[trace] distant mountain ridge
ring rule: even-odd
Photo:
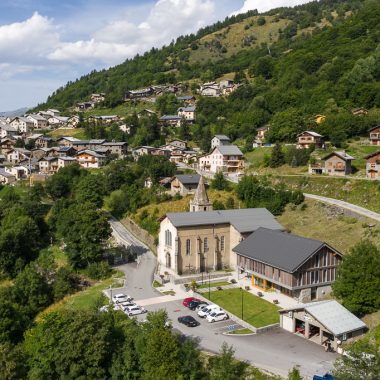
[[[0,116],[5,117],[15,117],[24,115],[29,109],[28,107],[24,107],[16,110],[10,111],[6,111],[0,112]]]

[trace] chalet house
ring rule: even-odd
[[[244,238],[260,227],[280,230],[284,229],[267,209],[240,209],[212,211],[212,206],[209,200],[201,177],[194,198],[190,204],[190,209],[196,212],[168,213],[161,222],[159,235],[158,254],[158,261],[162,269],[174,275],[191,274],[214,271],[229,267],[236,267],[236,256],[232,249]]]
[[[0,124],[0,139],[5,139],[3,138],[9,137],[11,138],[18,134],[16,128],[9,124]]]
[[[104,123],[109,124],[114,122],[118,122],[120,119],[118,115],[105,115],[103,116],[96,116],[92,117],[96,124],[97,123]],[[89,120],[91,120],[90,117]]]
[[[181,107],[177,110],[178,114],[178,116],[190,122],[194,122],[196,118],[196,107],[194,106],[190,106],[186,107]]]
[[[106,142],[102,144],[103,147],[109,150],[111,154],[116,154],[119,158],[123,158],[127,156],[128,152],[128,144],[125,142]]]
[[[46,148],[42,147],[40,148],[36,148],[31,150],[31,158],[34,158],[38,160],[45,157],[53,157],[54,155],[54,150],[53,152],[52,148]]]
[[[0,167],[2,167],[3,166],[6,159],[6,156],[1,154],[0,157]]]
[[[58,170],[64,167],[66,167],[77,162],[77,159],[73,157],[66,156],[64,157],[58,157],[57,161],[58,169]]]
[[[324,173],[329,175],[340,176],[350,175],[352,172],[352,167],[351,163],[355,158],[349,155],[344,151],[335,151],[322,158],[325,162],[325,168]]]
[[[220,171],[224,173],[241,173],[244,169],[244,158],[243,154],[237,146],[233,145],[222,145],[214,148],[212,152],[199,158],[199,168],[202,170],[209,171],[215,173]]]
[[[92,139],[90,140],[81,140],[73,141],[72,146],[72,147],[78,151],[88,149],[92,150],[95,149],[99,148],[107,141],[103,139]]]
[[[14,148],[16,143],[15,140],[13,140],[9,138],[5,138],[5,139],[0,140],[0,152],[4,154],[8,152]]]
[[[149,155],[155,148],[150,146],[140,146],[133,149],[132,154],[133,158],[136,160],[138,160],[138,158],[145,155]]]
[[[27,166],[23,165],[24,166],[18,165],[17,166],[13,166],[5,169],[5,171],[11,174],[12,175],[18,180],[26,179],[29,174],[29,170]]]
[[[329,345],[333,350],[339,353],[344,353],[340,344],[352,342],[354,338],[356,338],[364,334],[367,330],[365,323],[351,313],[343,306],[333,299],[323,301],[297,305],[286,309],[280,310],[280,326],[284,329],[292,333],[297,333],[304,336],[304,338],[325,346]]]
[[[95,94],[91,94],[90,99],[93,103],[99,103],[105,100],[105,98],[106,94],[104,93],[93,93]]]
[[[60,111],[56,109],[48,109],[46,112],[46,114],[54,117],[55,116],[60,116]]]
[[[16,117],[9,123],[20,133],[27,133],[34,129],[34,124],[32,121],[25,117]]]
[[[39,137],[35,140],[35,146],[38,148],[50,148],[53,144],[53,139],[49,137],[43,136]]]
[[[219,86],[216,82],[209,82],[203,84],[200,89],[200,93],[202,96],[211,97],[219,97],[221,94],[221,90]]]
[[[179,127],[182,118],[180,116],[174,115],[165,115],[159,118],[160,125],[164,126],[168,126]]]
[[[224,135],[216,135],[212,138],[211,143],[211,149],[213,149],[216,147],[223,145],[231,145],[231,143],[230,138]]]
[[[297,136],[297,148],[300,149],[306,149],[312,146],[313,145],[318,149],[323,148],[324,145],[323,136],[313,131],[305,131],[303,132]]]
[[[184,150],[187,149],[187,142],[182,140],[177,139],[175,140],[171,140],[170,142],[163,146],[160,147],[162,148],[171,150],[176,149],[180,149]]]
[[[198,186],[200,178],[200,175],[196,174],[192,175],[176,175],[171,181],[171,195],[179,194],[182,196],[186,196],[190,194],[194,194]]]
[[[149,88],[145,88],[136,90],[131,90],[126,92],[125,95],[125,100],[142,98],[146,98],[151,97],[154,93],[154,89],[151,87],[147,87]]]
[[[184,161],[184,150],[177,148],[178,149],[174,149],[170,150],[170,161],[174,163],[179,163]]]
[[[49,124],[47,119],[42,116],[38,114],[30,114],[32,115],[28,115],[27,118],[28,119],[33,122],[35,130],[36,129],[45,129],[47,128]]]
[[[48,119],[49,125],[56,127],[63,126],[67,124],[69,120],[69,117],[59,116],[53,116]]]
[[[366,156],[365,155],[366,163],[366,174],[367,178],[372,179],[380,179],[380,150],[378,151],[373,153]]]
[[[70,137],[63,137],[59,138],[56,142],[58,146],[66,146],[73,147],[73,145],[75,142],[82,141],[76,138],[72,137],[68,136]]]
[[[252,286],[265,290],[271,290],[283,293],[296,299],[300,302],[309,302],[315,299],[319,299],[331,292],[331,285],[336,279],[337,268],[342,259],[342,254],[327,244],[323,242],[265,228],[260,228],[233,249],[237,256],[237,265],[240,270],[251,276]]]
[[[38,159],[31,157],[29,158],[19,162],[18,167],[22,170],[28,175],[32,174],[30,173],[38,172],[39,170],[39,166]]]
[[[262,141],[264,141],[267,133],[269,130],[269,126],[264,126],[259,128],[258,127],[256,135],[256,139],[258,139]]]
[[[84,111],[89,109],[94,108],[94,103],[92,102],[80,102],[76,104],[76,111],[81,112],[79,111]]]
[[[380,146],[380,125],[374,127],[369,130],[369,137],[371,145],[378,146]]]
[[[0,168],[0,184],[5,184],[9,185],[15,183],[16,181],[16,177],[10,173],[6,171],[2,168]]]
[[[172,152],[171,151],[167,149],[157,148],[153,148],[150,152],[151,155],[156,156],[164,156],[169,158],[170,157]]]
[[[44,157],[39,160],[39,169],[40,173],[48,174],[50,175],[55,174],[58,170],[58,158],[56,157]]]
[[[28,150],[21,148],[14,148],[12,149],[6,153],[7,161],[11,163],[15,163],[16,164],[26,159],[29,159],[31,152]]]
[[[54,150],[55,156],[60,157],[74,157],[77,153],[77,152],[73,147],[65,146],[55,147]]]
[[[186,95],[182,96],[177,96],[177,100],[184,103],[184,104],[188,106],[195,105],[196,100],[194,96],[190,95]]]
[[[78,152],[77,157],[76,155],[77,161],[81,167],[86,168],[99,168],[103,166],[106,162],[106,157],[93,151],[89,150],[85,150]]]
[[[137,113],[138,118],[145,117],[151,117],[156,115],[156,112],[152,110],[148,109],[145,109]]]
[[[366,115],[368,112],[368,110],[362,107],[358,108],[356,108],[351,111],[352,115],[355,116],[359,116]]]
[[[76,128],[79,125],[80,119],[78,115],[74,115],[70,117],[67,123],[67,126],[72,128]]]

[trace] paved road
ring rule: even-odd
[[[156,258],[146,245],[133,236],[120,222],[113,218],[110,223],[113,233],[117,240],[133,250],[137,255],[137,261],[120,266],[117,268],[125,273],[126,285],[125,291],[132,294],[135,299],[138,300],[148,299],[161,296],[161,293],[152,288],[153,276],[156,265]]]
[[[377,213],[367,209],[347,202],[335,199],[311,194],[304,193],[305,197],[333,205],[343,208],[364,216],[375,220],[380,221],[380,214]]]
[[[279,328],[270,332],[259,335],[239,337],[221,335],[226,331],[229,324],[234,324],[233,320],[211,324],[199,318],[201,325],[195,328],[190,328],[178,323],[177,319],[179,315],[196,314],[184,307],[177,296],[164,296],[151,287],[156,262],[156,258],[148,248],[129,233],[121,223],[112,220],[111,225],[119,239],[123,240],[126,245],[132,245],[140,251],[140,263],[130,263],[118,267],[126,273],[126,287],[117,291],[131,295],[135,300],[149,311],[154,311],[165,308],[173,323],[173,327],[187,336],[191,336],[199,340],[201,348],[206,351],[218,353],[224,341],[233,346],[236,351],[235,354],[238,359],[245,360],[258,367],[282,376],[286,377],[288,372],[293,366],[298,365],[305,378],[311,378],[316,373],[323,374],[331,368],[336,355],[331,353],[326,353],[320,346],[289,333]],[[146,315],[140,315],[137,319],[145,319]]]

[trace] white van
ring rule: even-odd
[[[209,314],[212,312],[221,310],[219,309],[221,308],[217,305],[210,305],[204,308],[199,311],[198,312],[198,316],[202,318],[204,318]]]

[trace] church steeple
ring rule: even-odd
[[[209,200],[206,190],[204,181],[203,176],[201,176],[198,185],[197,189],[195,193],[194,199],[190,201],[190,212],[205,211],[212,211],[212,205]]]

